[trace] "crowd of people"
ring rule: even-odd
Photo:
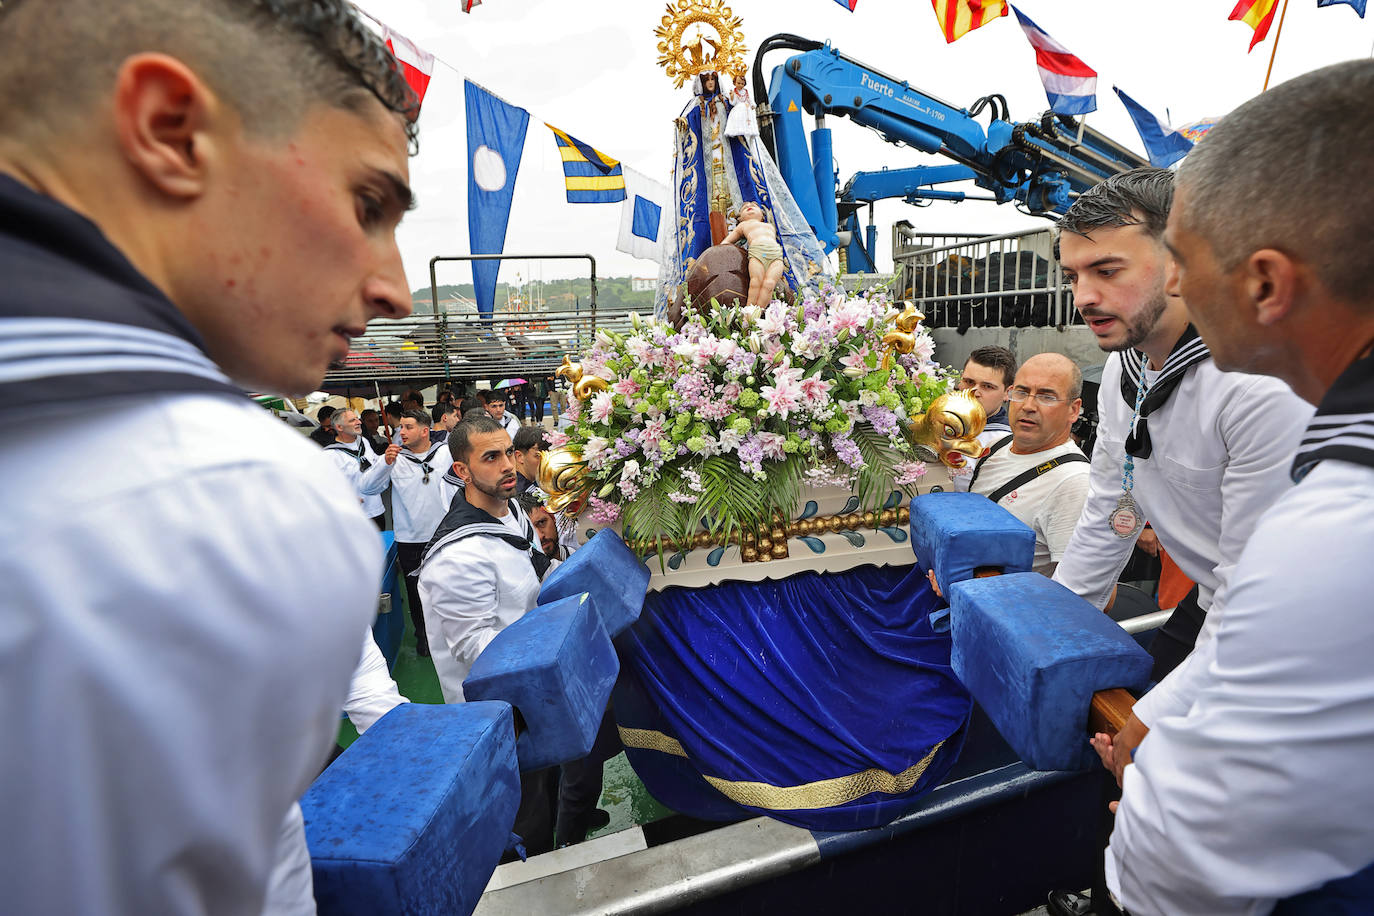
[[[413,396],[375,411],[333,411],[314,444],[274,421],[242,391],[310,392],[372,319],[406,317],[412,307],[394,231],[413,200],[407,181],[418,107],[386,47],[342,0],[149,0],[121,6],[118,29],[97,0],[5,0],[0,30],[16,53],[0,55],[0,463],[9,505],[0,568],[9,590],[0,653],[0,823],[10,839],[0,863],[6,910],[18,913],[310,913],[314,908],[299,797],[320,769],[345,709],[362,730],[401,701],[371,640],[387,489],[418,644],[432,655],[446,702],[461,702],[461,676],[501,629],[533,607],[543,575],[571,549],[533,486],[544,441],[495,391],[429,405]],[[1037,531],[1036,567],[1104,609],[1144,525],[1196,585],[1155,639],[1155,680],[1121,733],[1091,739],[1122,791],[1104,864],[1107,886],[1130,914],[1369,912],[1374,908],[1374,796],[1364,764],[1374,752],[1374,629],[1361,569],[1374,545],[1374,303],[1369,284],[1374,213],[1374,60],[1320,69],[1272,89],[1224,118],[1173,173],[1137,169],[1080,196],[1060,224],[1056,254],[1106,361],[1091,459],[1072,442],[1083,382],[1076,365],[1053,355],[975,354],[961,376],[998,423],[964,484],[1003,503]],[[603,742],[588,760],[526,776],[517,828],[534,850],[577,839],[595,824]],[[61,429],[62,450],[33,433]]]

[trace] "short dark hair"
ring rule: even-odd
[[[448,414],[453,413],[454,409],[451,404],[441,402],[435,405],[430,411],[433,423],[437,424]]]
[[[398,419],[403,415],[403,408],[399,401],[391,401],[384,405],[383,410],[386,416]]]
[[[375,418],[379,418],[378,410],[371,408],[367,408],[360,412],[360,419],[367,419],[369,414],[370,415]]]
[[[492,419],[489,413],[482,406],[468,409],[463,412],[461,421],[471,421],[483,417],[488,419]]]
[[[429,414],[422,410],[405,411],[402,415],[402,419],[410,419],[414,420],[422,426],[427,427],[431,427],[431,420]]]
[[[469,411],[476,409],[482,409],[483,403],[480,398],[473,396],[462,400],[459,406],[461,412],[465,417]]]
[[[8,48],[24,50],[0,56],[0,134],[21,135],[30,125],[40,130],[88,116],[88,107],[109,90],[120,65],[128,57],[146,51],[163,52],[182,61],[235,109],[247,130],[258,135],[284,136],[318,100],[343,108],[357,108],[359,97],[374,97],[384,108],[403,116],[408,141],[414,146],[419,102],[381,38],[363,24],[346,0],[149,0],[119,5],[117,21],[111,19],[109,5],[101,0],[11,0],[0,9],[0,25]]]
[[[1080,195],[1056,225],[1054,255],[1057,261],[1060,257],[1059,238],[1066,232],[1084,236],[1099,228],[1141,225],[1157,240],[1162,238],[1172,204],[1174,185],[1174,174],[1166,169],[1146,167],[1129,170],[1112,176]]]
[[[506,395],[504,390],[497,389],[491,390],[478,391],[478,397],[483,405],[487,405],[495,401],[506,402]]]
[[[528,488],[516,496],[517,502],[520,506],[527,514],[536,509],[547,509],[545,505],[545,498],[542,497],[542,492],[534,488]]]
[[[328,405],[324,405],[319,408],[316,415],[317,420],[322,423],[330,419],[336,411],[336,408]]]
[[[524,452],[534,447],[544,449],[548,447],[546,430],[539,426],[530,424],[522,424],[513,437],[513,446],[516,451]]]
[[[1000,346],[990,345],[975,349],[970,354],[966,362],[972,362],[984,367],[1001,370],[1003,378],[1004,387],[1009,387],[1014,381],[1017,369],[1017,361],[1014,354],[1008,349]]]
[[[1226,116],[1202,138],[1180,167],[1178,179],[1186,197],[1188,228],[1211,246],[1222,269],[1232,270],[1255,251],[1270,247],[1281,250],[1309,265],[1319,282],[1333,295],[1354,306],[1370,302],[1371,241],[1374,237],[1374,192],[1369,175],[1374,163],[1374,61],[1363,59],[1328,66],[1291,79],[1244,103]]]
[[[451,431],[447,440],[451,457],[454,462],[467,462],[471,451],[471,438],[476,435],[481,435],[504,431],[504,427],[483,411],[480,417],[466,417]]]

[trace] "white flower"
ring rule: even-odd
[[[632,481],[638,478],[641,470],[641,467],[638,461],[634,459],[629,459],[624,462],[623,467],[622,480],[628,480]]]
[[[858,402],[861,407],[870,407],[875,406],[878,402],[878,393],[868,390],[862,390],[858,396]]]
[[[691,342],[684,342],[676,345],[672,348],[674,353],[680,357],[690,361],[694,361],[700,349],[699,344]]]
[[[737,450],[742,441],[740,436],[737,432],[730,428],[721,430],[718,442],[719,452],[724,453]]]

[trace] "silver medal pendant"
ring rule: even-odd
[[[1131,494],[1127,492],[1122,495],[1115,510],[1109,515],[1109,524],[1113,532],[1118,536],[1125,539],[1134,537],[1143,527],[1143,519],[1140,511]]]

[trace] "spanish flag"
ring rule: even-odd
[[[1008,12],[1008,4],[1003,0],[932,0],[932,4],[947,42],[953,42],[971,30],[976,29],[997,17],[1006,16]]]
[[[625,181],[620,162],[607,156],[555,127],[546,123],[555,136],[556,144],[562,159],[567,199],[568,203],[609,203],[620,202],[626,200]]]
[[[1252,50],[1255,45],[1264,40],[1273,20],[1278,0],[1239,0],[1228,19],[1242,21],[1254,30],[1254,35],[1248,49]]]

